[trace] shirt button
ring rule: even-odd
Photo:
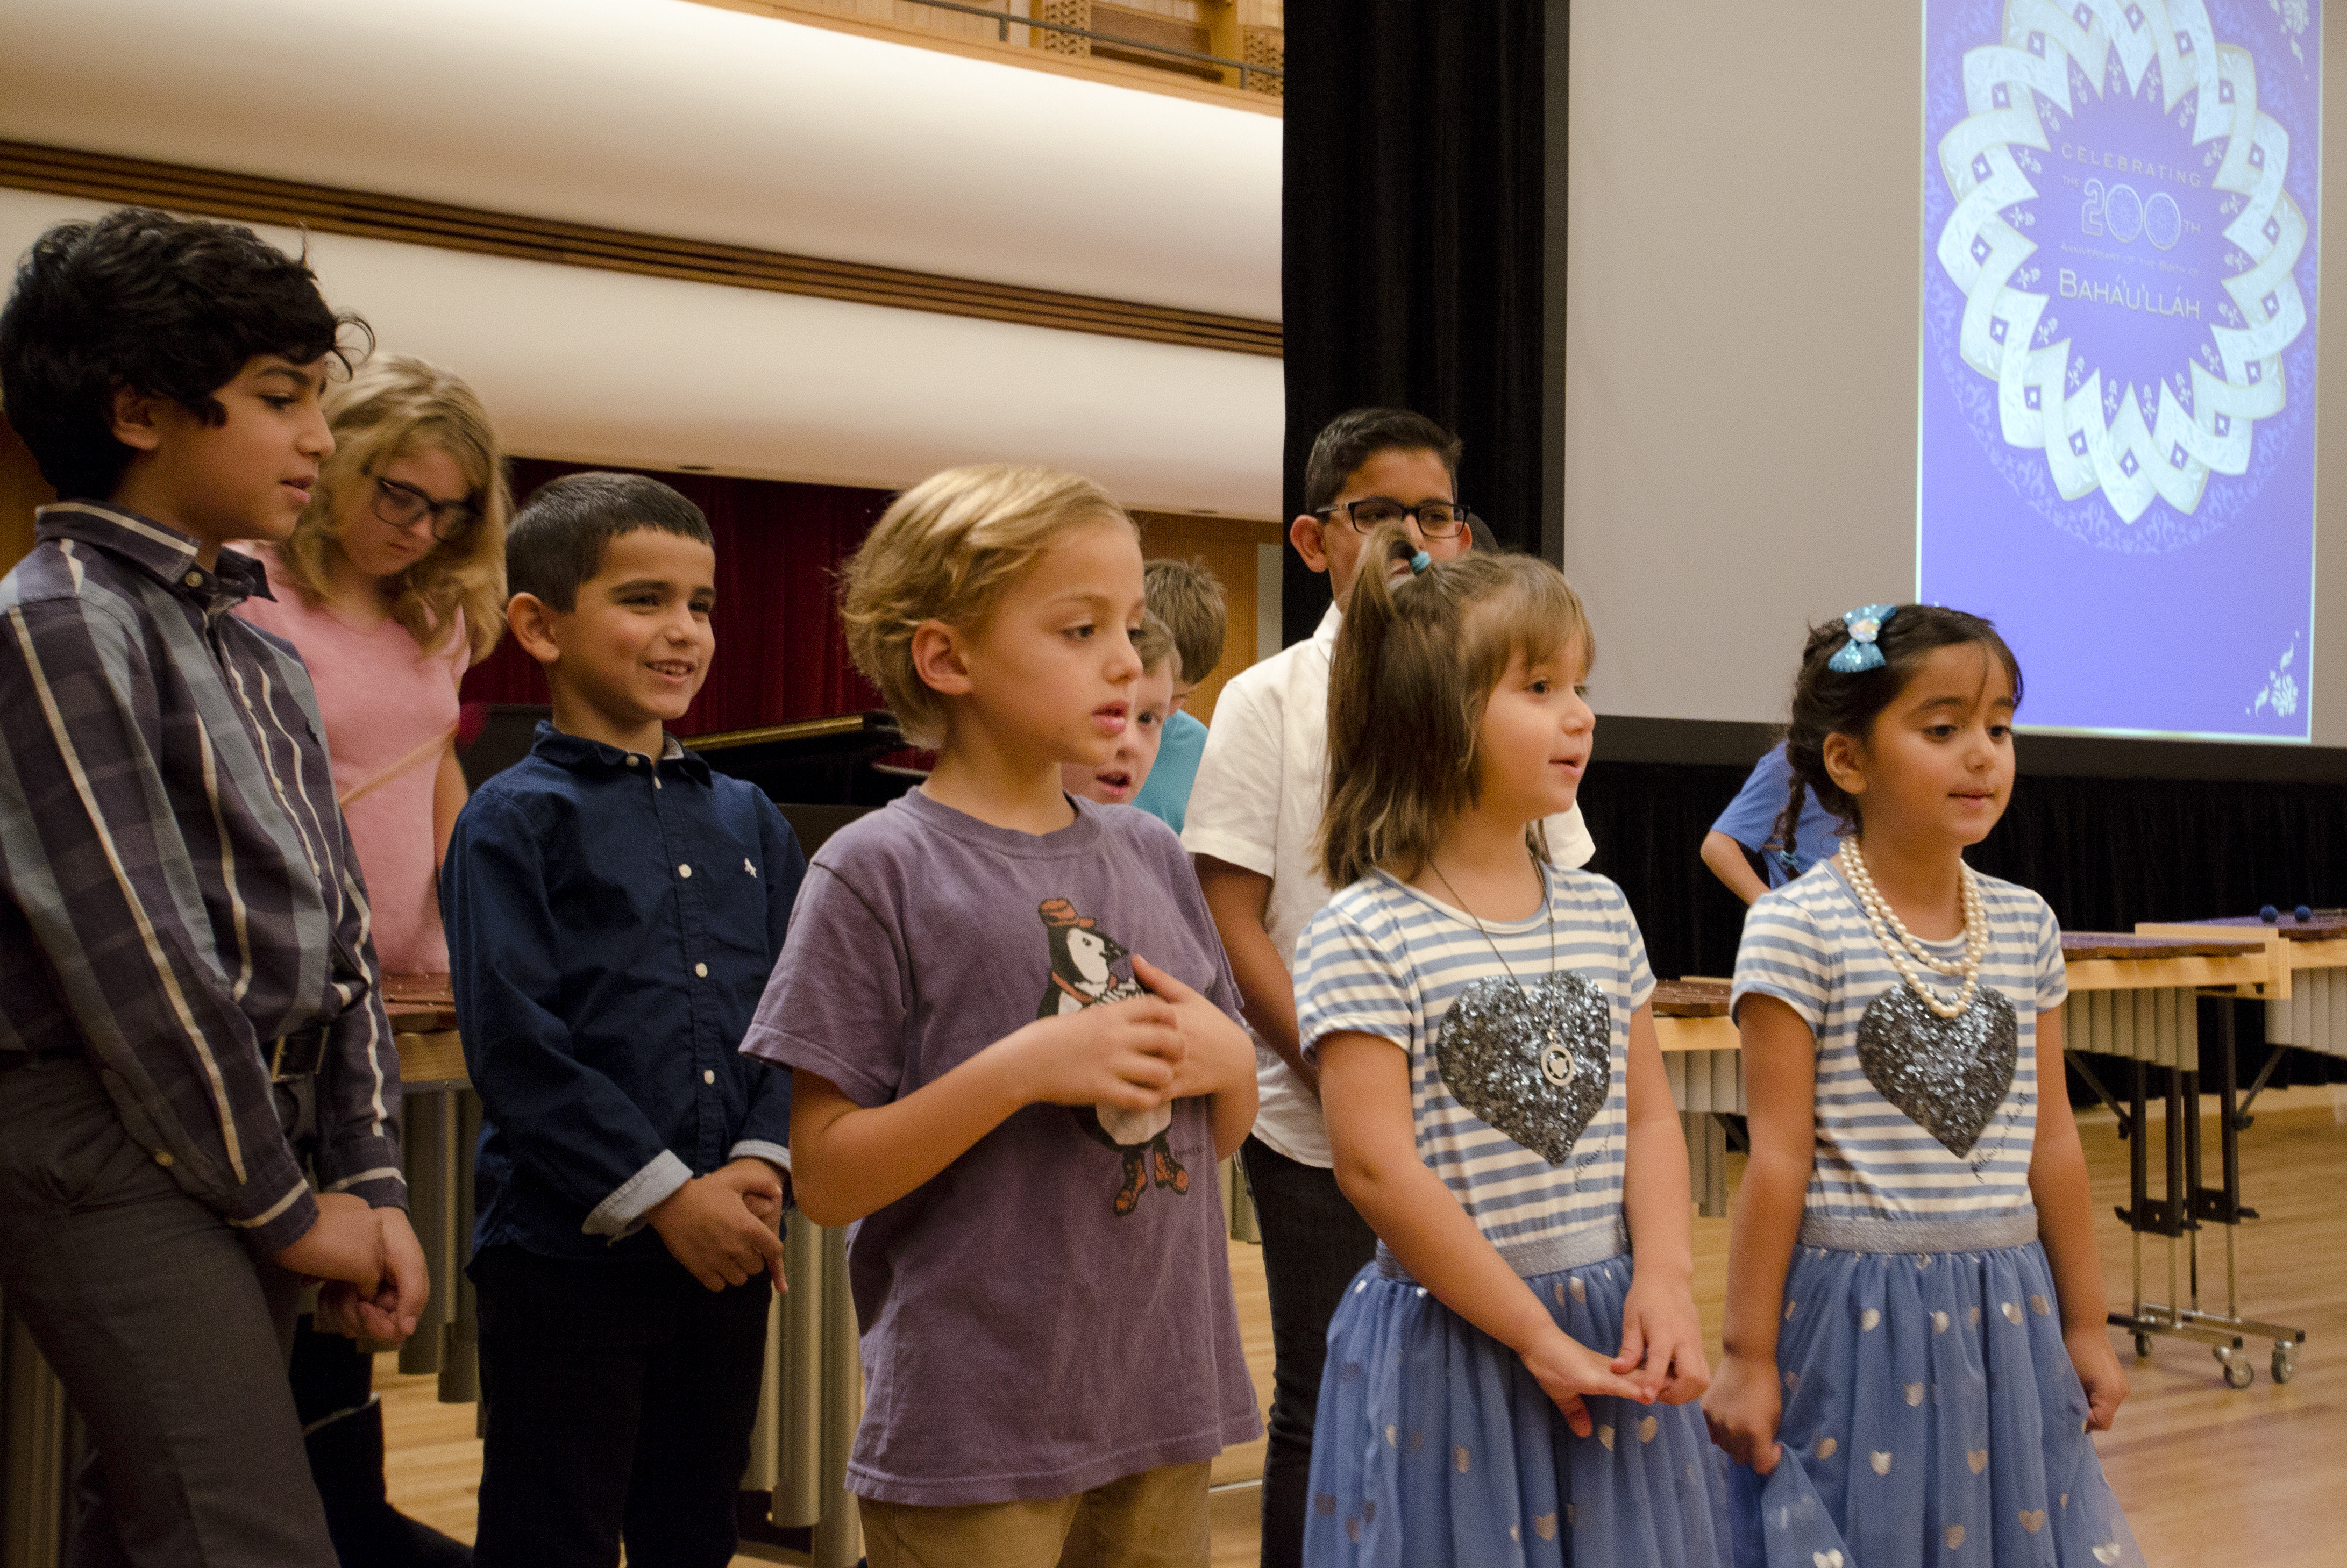
[[[704,1070],[702,1076],[704,1084],[713,1084],[715,1075],[712,1070]]]
[[[756,867],[751,860],[745,857],[744,862],[744,870],[754,877],[757,874]]]
[[[705,962],[697,962],[694,966],[694,972],[698,978],[706,978],[708,974],[708,968]]]
[[[183,579],[184,583],[190,588],[196,588],[200,587],[203,581],[202,573],[199,570],[190,570]]]
[[[159,1166],[169,1169],[174,1164],[174,1158],[168,1149],[159,1149],[155,1152],[154,1158]]]
[[[631,768],[638,766],[641,760],[636,754],[629,754],[626,759],[626,765]]]
[[[678,873],[681,878],[689,879],[692,874],[692,866],[688,864],[680,864],[678,867]]]

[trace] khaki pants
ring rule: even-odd
[[[1210,1460],[1143,1471],[1084,1492],[1059,1498],[985,1504],[931,1506],[858,1501],[869,1568],[1206,1568],[1210,1553],[1207,1491]]]

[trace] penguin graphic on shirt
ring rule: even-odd
[[[1129,950],[1098,929],[1095,918],[1080,914],[1069,899],[1056,897],[1045,900],[1038,908],[1048,936],[1051,980],[1038,1009],[1038,1019],[1073,1013],[1088,1007],[1129,999],[1150,994],[1133,977],[1115,973],[1113,966],[1129,956]],[[1186,1194],[1191,1175],[1174,1156],[1167,1136],[1173,1118],[1170,1103],[1135,1112],[1104,1104],[1068,1108],[1086,1134],[1119,1153],[1122,1163],[1122,1183],[1112,1207],[1119,1217],[1133,1214],[1150,1184]]]

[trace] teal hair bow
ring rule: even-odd
[[[1856,673],[1883,667],[1886,659],[1876,643],[1881,625],[1891,618],[1897,607],[1890,604],[1869,604],[1847,611],[1843,618],[1850,640],[1829,658],[1828,668],[1839,672]]]

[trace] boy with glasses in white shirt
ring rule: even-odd
[[[1375,1253],[1376,1237],[1337,1190],[1315,1071],[1299,1051],[1291,968],[1297,935],[1332,895],[1317,872],[1314,846],[1325,800],[1327,707],[1330,653],[1371,530],[1388,521],[1404,521],[1429,557],[1449,560],[1472,548],[1471,516],[1456,497],[1460,439],[1431,420],[1408,410],[1366,407],[1339,415],[1319,433],[1307,465],[1306,509],[1292,521],[1288,538],[1309,569],[1328,574],[1334,600],[1312,637],[1248,668],[1223,687],[1188,804],[1182,842],[1192,854],[1256,1042],[1260,1111],[1241,1153],[1261,1228],[1276,1365],[1264,1484],[1262,1559],[1265,1568],[1300,1563],[1314,1419],[1328,1323],[1345,1286]],[[1579,866],[1594,853],[1577,808],[1547,823],[1551,850],[1560,866]]]

